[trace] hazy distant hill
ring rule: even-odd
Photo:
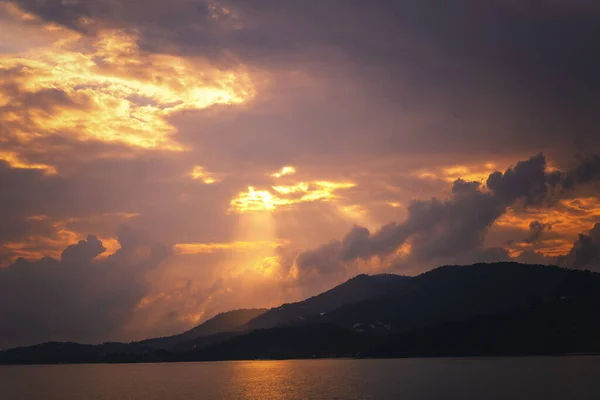
[[[247,332],[258,329],[305,322],[312,318],[336,309],[341,306],[360,302],[369,299],[383,297],[407,288],[412,278],[389,274],[379,275],[359,275],[345,282],[326,292],[299,302],[287,304],[269,310],[265,309],[243,309],[222,313],[194,328],[181,334],[167,337],[146,340],[138,343],[157,349],[168,349],[176,351],[182,351],[200,348],[215,344]]]
[[[212,336],[219,333],[235,331],[253,319],[267,311],[267,309],[241,309],[222,313],[183,333],[176,335],[165,337],[150,339],[139,342],[139,344],[157,349],[167,349],[175,347],[183,349],[187,348],[188,346],[193,347],[193,341],[199,338]]]
[[[154,350],[146,347],[120,343],[107,343],[99,345],[90,345],[67,342],[48,342],[33,346],[16,348],[0,352],[0,364],[58,364],[116,362],[129,362],[158,361],[154,357]]]
[[[243,324],[233,324],[228,328],[221,326],[210,335],[201,334],[192,340],[165,342],[169,345],[160,347],[176,351],[182,351],[202,348],[213,345],[254,330],[293,324],[303,324],[316,317],[336,309],[343,305],[354,304],[369,299],[374,299],[392,295],[408,289],[412,278],[390,274],[383,274],[370,276],[362,274],[355,277],[323,293],[299,302],[286,304],[269,310],[265,310],[252,319],[248,320]]]
[[[182,361],[268,358],[355,357],[390,357],[549,354],[580,352],[600,352],[600,274],[551,267],[510,263],[442,267],[413,278],[393,275],[358,276],[324,293],[301,302],[286,305],[270,310],[238,310],[222,314],[181,335],[129,344],[108,343],[97,347],[70,343],[50,343],[0,352],[0,363],[106,362]]]

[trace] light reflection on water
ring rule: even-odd
[[[28,366],[0,367],[0,400],[138,400],[172,400],[195,399],[209,400],[258,399],[263,400],[324,399],[372,400],[405,399],[529,399],[600,399],[600,356],[583,357],[498,358],[494,359],[438,359],[261,361],[159,364]]]

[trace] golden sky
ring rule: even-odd
[[[597,98],[591,95],[600,85],[600,79],[586,61],[596,44],[581,40],[571,31],[582,24],[579,17],[599,12],[595,7],[542,2],[530,9],[495,0],[473,12],[465,1],[447,15],[413,0],[402,13],[389,3],[366,8],[354,3],[334,7],[315,2],[172,1],[56,1],[0,0],[0,288],[16,288],[1,295],[34,315],[42,333],[46,314],[43,294],[34,294],[43,281],[48,285],[46,296],[68,299],[51,306],[61,308],[86,296],[82,310],[49,340],[130,340],[182,331],[219,312],[242,307],[268,307],[313,295],[357,274],[386,272],[414,275],[443,264],[511,260],[583,267],[573,245],[600,221],[600,173]],[[110,292],[121,312],[99,317],[105,328],[77,330]],[[573,59],[555,62],[564,50],[554,37],[562,36]],[[497,30],[485,22],[489,12],[504,22]],[[0,345],[18,343],[0,332]],[[547,27],[539,15],[553,16],[554,25]],[[40,339],[24,335],[24,342]]]

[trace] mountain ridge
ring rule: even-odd
[[[172,338],[196,336],[200,331],[212,334],[188,340],[183,347],[158,346],[151,341],[166,339],[160,338],[127,344],[114,343],[96,346],[73,344],[49,343],[0,352],[0,363],[107,362],[196,361],[226,359],[342,357],[394,357],[529,354],[551,354],[569,351],[584,352],[600,351],[600,319],[600,274],[556,267],[510,263],[496,263],[465,266],[444,266],[415,277],[405,277],[398,275],[359,275],[327,291],[300,302],[287,304],[268,310],[235,310],[215,316],[216,320],[204,327],[209,321]],[[248,320],[237,327],[234,323],[220,325],[233,331],[214,333],[219,320],[237,313],[244,317],[233,322]],[[534,339],[547,337],[548,341],[542,346]]]

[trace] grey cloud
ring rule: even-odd
[[[344,261],[358,258],[367,259],[375,255],[384,255],[394,250],[408,238],[411,230],[407,227],[395,223],[391,223],[384,226],[378,231],[371,234],[368,229],[362,227],[356,226],[343,238],[340,255]]]
[[[526,162],[520,162],[513,168],[508,169],[505,173],[495,172],[489,176],[486,185],[495,195],[500,201],[506,204],[510,204],[519,198],[526,200],[528,204],[538,204],[546,199],[548,191],[548,176],[546,172],[546,161],[544,155],[540,153]]]
[[[537,242],[540,238],[544,231],[551,229],[551,224],[544,224],[538,221],[532,221],[529,226],[530,230],[529,236],[523,241],[526,243],[533,243]]]
[[[600,155],[594,155],[583,158],[578,164],[578,165],[562,177],[562,187],[567,190],[572,188],[577,185],[585,184],[591,182],[600,180]]]
[[[514,260],[523,263],[541,265],[556,265],[558,260],[554,257],[550,257],[546,256],[539,252],[530,249],[524,251]]]
[[[5,161],[0,160],[0,194],[0,242],[18,239],[24,237],[34,229],[42,233],[48,233],[50,227],[43,221],[27,219],[29,212],[34,213],[40,210],[33,205],[51,199],[55,191],[50,183],[54,179],[45,176],[42,171],[27,169],[12,169]]]
[[[497,171],[489,176],[487,183],[488,191],[482,191],[478,184],[470,183],[459,180],[454,183],[451,197],[443,202],[437,199],[413,202],[409,207],[409,216],[403,226],[408,226],[411,234],[412,253],[420,259],[429,261],[442,257],[451,257],[457,254],[469,253],[482,247],[487,229],[505,212],[506,208],[518,200],[540,203],[546,193],[546,163],[543,155],[538,155],[526,161],[519,162],[516,166],[502,173]]]
[[[87,240],[68,246],[63,252],[60,260],[45,258],[32,262],[20,259],[6,269],[0,269],[0,348],[29,344],[49,340],[93,342],[121,339],[121,330],[131,317],[134,309],[147,292],[146,274],[157,266],[169,256],[170,252],[167,247],[122,239],[119,251],[105,258],[97,258],[105,250],[101,242],[94,236],[88,236]]]
[[[98,27],[131,29],[140,33],[139,44],[144,51],[208,57],[214,64],[240,62],[268,72],[274,83],[247,107],[219,107],[173,116],[178,141],[194,150],[172,156],[140,151],[133,153],[114,145],[72,141],[59,137],[37,138],[30,145],[45,151],[17,149],[33,161],[58,165],[62,176],[46,177],[39,171],[15,170],[0,162],[0,242],[53,231],[48,222],[28,219],[33,214],[69,217],[111,212],[136,212],[142,214],[132,223],[150,237],[182,242],[228,240],[235,229],[235,217],[223,216],[229,200],[252,183],[238,172],[253,167],[277,167],[291,163],[297,167],[354,164],[358,154],[368,161],[385,154],[403,159],[413,155],[429,162],[447,166],[475,152],[480,163],[538,151],[541,145],[560,156],[572,149],[592,152],[599,146],[597,93],[600,88],[597,2],[567,1],[458,0],[450,5],[442,0],[413,0],[337,1],[271,0],[214,2],[232,10],[235,15],[209,9],[204,1],[173,0],[167,8],[164,1],[81,1],[63,5],[60,1],[14,0],[28,11],[92,36]],[[345,263],[377,256],[388,256],[409,239],[413,245],[414,263],[493,261],[508,256],[500,249],[482,247],[487,228],[513,203],[541,205],[555,187],[561,196],[569,196],[571,189],[598,178],[598,158],[591,157],[567,174],[545,174],[541,155],[506,172],[491,175],[485,189],[477,182],[456,181],[449,198],[412,202],[406,222],[389,224],[374,232],[356,226],[343,239],[301,254],[295,262],[301,273],[323,272],[333,274]],[[52,107],[83,107],[56,90],[33,94],[13,93],[29,107],[52,111]],[[228,169],[233,178],[208,188],[181,176],[195,163]],[[421,192],[417,183],[403,181],[403,201],[410,198],[432,198],[434,187]],[[82,252],[89,257],[100,249],[91,238]],[[124,247],[137,246],[138,238],[119,234]],[[110,153],[114,159],[96,161],[95,156]],[[82,17],[97,20],[91,25],[82,24]],[[304,77],[295,83],[295,75],[285,74],[291,70]],[[49,266],[64,262],[46,260]],[[580,251],[582,261],[590,251]],[[412,171],[409,163],[400,171]],[[444,183],[435,181],[436,191]],[[8,123],[0,131],[4,137]]]
[[[526,161],[522,161],[504,172],[494,172],[487,180],[487,190],[482,190],[479,183],[457,180],[453,186],[451,195],[447,200],[432,199],[428,201],[414,201],[409,205],[407,219],[402,223],[392,223],[371,234],[366,228],[356,226],[340,241],[335,241],[315,250],[301,253],[299,265],[307,269],[309,264],[314,268],[325,273],[342,261],[350,261],[356,259],[367,259],[373,256],[386,257],[409,240],[411,245],[411,259],[421,264],[429,264],[443,260],[463,260],[482,261],[504,260],[510,258],[504,249],[484,249],[484,238],[489,227],[512,205],[519,201],[524,206],[532,205],[543,206],[551,194],[550,190],[554,182],[552,178],[553,173],[546,173],[546,159],[541,153]],[[589,243],[592,239],[582,237],[579,260],[591,251]],[[532,233],[538,238],[542,231],[547,228],[538,222],[531,225]],[[577,265],[581,261],[572,263]]]
[[[162,1],[86,1],[67,6],[27,0],[14,0],[28,10],[48,19],[73,26],[80,17],[94,17],[103,25],[137,30],[141,33],[140,44],[149,51],[199,55],[211,58],[217,63],[238,61],[261,68],[301,69],[311,75],[320,74],[329,81],[339,81],[338,87],[351,83],[359,88],[347,106],[359,109],[366,97],[370,102],[371,115],[380,112],[382,129],[367,129],[379,132],[379,139],[368,144],[378,152],[447,149],[463,152],[476,148],[508,151],[538,148],[540,143],[573,147],[582,151],[600,144],[592,133],[598,124],[596,92],[600,87],[597,71],[600,61],[598,43],[594,38],[600,33],[598,7],[585,2],[536,1],[532,2],[459,0],[450,5],[440,0],[378,0],[365,5],[363,1],[354,0],[321,2],[260,0],[251,2],[235,0],[215,2],[209,8],[206,2],[173,1],[166,10]],[[304,133],[310,141],[337,136],[323,123],[312,123],[314,136]],[[409,117],[426,114],[426,119],[413,127]],[[352,119],[351,112],[346,112],[344,118],[330,117],[338,122]],[[300,119],[306,108],[295,107]],[[334,100],[322,96],[329,108]],[[357,129],[356,137],[366,129]]]
[[[520,262],[535,264],[552,265],[556,265],[567,268],[580,269],[596,271],[600,271],[600,223],[596,223],[588,234],[580,234],[567,255],[554,257],[550,256],[545,256],[539,252],[530,249],[525,251],[515,259]]]
[[[589,234],[580,234],[571,251],[565,256],[558,257],[556,263],[559,265],[580,269],[600,270],[600,223],[598,223],[590,230]]]
[[[114,11],[118,9],[118,2],[102,0],[94,1],[82,1],[36,0],[8,0],[18,5],[23,9],[38,16],[44,20],[62,25],[74,30],[85,32],[85,25],[82,20],[84,18],[106,18],[117,15]]]
[[[76,244],[69,245],[61,254],[61,262],[68,264],[76,264],[78,263],[85,264],[90,262],[99,255],[105,252],[106,250],[101,241],[96,238],[95,236],[89,235],[86,240],[81,240]],[[124,246],[122,239],[119,237],[121,246]],[[126,249],[128,247],[126,243],[125,245]]]
[[[339,253],[341,247],[339,241],[335,240],[321,246],[317,250],[303,252],[299,254],[296,260],[296,265],[303,276],[311,273],[311,271],[315,271],[320,274],[323,273],[330,273],[338,271],[340,270]]]
[[[213,185],[204,185],[186,175],[199,160],[197,155],[178,155],[175,160],[152,152],[138,154],[136,158],[123,157],[82,160],[77,159],[79,150],[91,152],[112,151],[113,146],[84,143],[79,147],[70,142],[42,141],[44,152],[38,155],[32,149],[32,157],[26,151],[21,158],[30,162],[48,163],[58,167],[59,175],[46,175],[42,170],[15,168],[0,159],[0,243],[22,243],[32,237],[37,237],[58,240],[56,223],[77,233],[91,233],[105,237],[112,237],[119,224],[126,220],[126,215],[139,215],[128,223],[153,240],[168,243],[228,241],[235,232],[236,217],[225,214],[231,198],[247,188],[247,182],[229,181]],[[0,253],[0,266],[4,264],[15,255],[8,249]],[[30,250],[44,251],[57,249],[39,248]],[[74,152],[70,158],[66,148]]]

